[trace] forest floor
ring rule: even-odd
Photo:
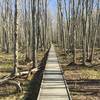
[[[65,56],[64,50],[60,48],[59,49],[56,45],[56,50],[58,58],[59,63],[62,68],[64,72],[65,79],[66,79],[69,86],[69,89],[71,93],[72,99],[73,100],[100,100],[100,49],[96,49],[95,52],[94,57],[93,66],[84,66],[80,64],[82,56],[80,52],[79,51],[79,50],[76,51],[77,57],[76,55],[76,60],[77,64],[75,65],[68,65],[71,63],[72,55],[73,54],[66,54]],[[91,65],[90,63],[89,65]]]
[[[77,58],[76,56],[77,61],[77,65],[69,66],[67,65],[71,62],[72,56],[73,55],[69,54],[65,55],[63,50],[60,48],[56,47],[56,50],[58,58],[59,63],[62,68],[64,72],[65,79],[66,79],[69,86],[69,87],[71,94],[73,100],[100,100],[100,49],[96,49],[95,52],[93,64],[93,66],[84,66],[80,65],[81,60],[82,56],[80,52],[79,54],[79,50],[77,50]],[[34,71],[34,74],[27,79],[26,80],[26,76],[21,77],[16,80],[20,81],[21,85],[23,89],[23,92],[21,93],[16,93],[16,87],[13,85],[6,84],[0,85],[0,100],[23,100],[25,96],[28,92],[28,88],[31,80],[33,77],[35,73]],[[12,54],[0,53],[0,78],[1,78],[5,76],[10,74],[13,69],[13,56]],[[26,62],[25,59],[25,54],[21,53],[19,55],[19,71],[21,70],[25,70],[29,69],[32,65],[32,63]],[[45,53],[46,52],[43,52],[39,51],[37,55],[38,59],[38,63],[40,63]]]
[[[23,92],[21,93],[16,93],[16,86],[15,86],[12,84],[6,84],[0,85],[0,100],[23,100],[25,96],[25,94],[26,96],[28,92],[28,88],[31,81],[34,76],[34,74],[37,72],[35,71],[30,77],[26,78],[28,76],[23,76],[15,79],[21,83],[21,88],[22,86]],[[1,51],[0,56],[0,79],[7,75],[10,75],[13,69],[13,54],[9,54],[3,53]],[[25,70],[29,70],[32,66],[32,62],[26,61],[25,60],[25,54],[21,53],[19,53],[19,71]],[[44,56],[45,52],[41,51],[40,50],[37,54],[37,60],[38,64],[40,63]]]

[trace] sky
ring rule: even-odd
[[[48,0],[48,7],[50,10],[53,16],[55,15],[57,8],[57,0]]]
[[[50,10],[53,16],[55,16],[57,11],[57,0],[48,0],[48,7]],[[66,3],[67,7],[66,5],[67,9],[69,5],[69,0],[66,0]],[[63,1],[64,1],[65,0],[63,0]]]

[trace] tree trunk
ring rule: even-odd
[[[13,74],[15,74],[15,76],[18,72],[17,68],[18,66],[18,14],[17,10],[18,0],[15,0],[15,8],[14,21],[14,69]]]
[[[32,56],[33,64],[32,68],[35,68],[37,66],[37,62],[36,51],[36,47],[37,49],[36,44],[37,46],[36,42],[37,40],[35,28],[35,11],[36,13],[35,9],[36,11],[35,2],[37,1],[33,0],[32,1]]]

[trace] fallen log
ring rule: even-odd
[[[28,71],[23,71],[18,73],[20,74],[16,75],[18,76],[16,77],[26,75],[29,73],[29,69]],[[32,74],[33,72],[37,72],[38,70],[38,68],[33,68],[35,69],[31,69]]]
[[[22,88],[20,82],[18,81],[12,80],[10,80],[6,83],[11,84],[12,84],[16,86],[17,92],[22,92]]]
[[[92,89],[88,88],[87,89],[85,88],[81,89],[83,88],[70,88],[70,91],[73,92],[95,92],[100,93],[100,88],[90,88]]]
[[[2,84],[9,80],[16,79],[14,78],[18,77],[29,74],[29,69],[28,71],[24,71],[20,72],[15,75],[11,75],[13,74],[3,77],[5,78],[0,79],[0,84]],[[38,71],[38,69],[37,68],[31,69],[30,73],[31,72],[32,73]]]
[[[5,84],[9,84],[7,83],[12,84],[14,84],[16,86],[17,90],[17,92],[22,92],[22,88],[19,81],[18,81],[15,79],[24,75],[28,75],[29,73],[29,71],[23,71],[18,73],[15,75],[11,75],[13,74],[3,77],[5,78],[0,79],[0,85]],[[31,68],[31,73],[38,71],[38,69],[36,68],[32,69]]]

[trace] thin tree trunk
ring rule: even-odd
[[[36,10],[35,12],[36,8],[35,6],[36,0],[32,0],[32,56],[33,64],[32,68],[35,68],[37,65],[37,61],[36,57],[37,59],[36,54],[36,44],[37,46],[36,41],[37,41],[36,38],[37,40],[35,29],[35,16]]]
[[[18,72],[17,68],[18,66],[18,15],[17,10],[18,0],[15,0],[15,8],[14,21],[14,70],[13,74],[15,74],[15,76]]]

